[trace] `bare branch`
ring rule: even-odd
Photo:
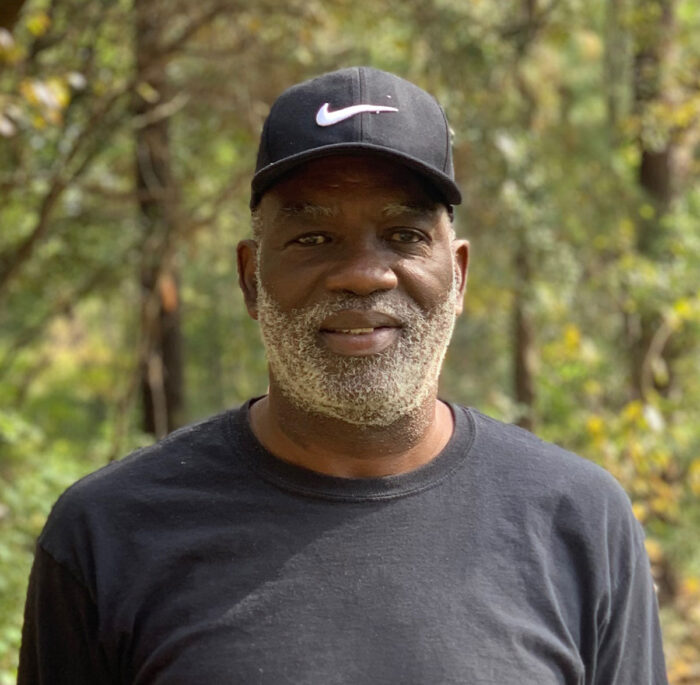
[[[197,217],[191,217],[181,222],[182,228],[180,233],[180,237],[191,238],[197,230],[210,225],[215,222],[220,210],[224,203],[241,191],[243,184],[247,186],[248,178],[247,177],[237,177],[224,187],[217,196],[209,201],[212,203],[212,208],[206,215]]]
[[[28,260],[37,245],[45,236],[49,229],[49,218],[54,207],[65,188],[65,182],[60,178],[54,178],[48,192],[44,197],[40,207],[38,219],[34,228],[24,241],[14,250],[7,250],[0,255],[0,296],[2,296],[11,278],[15,276],[24,262]]]
[[[83,173],[100,150],[100,144],[95,143],[94,138],[100,124],[104,121],[121,98],[135,86],[132,81],[107,98],[93,113],[80,135],[76,136],[70,148],[64,156],[58,160],[54,166],[56,170],[49,184],[49,189],[42,201],[36,224],[27,237],[16,248],[9,248],[0,254],[0,301],[6,293],[9,284],[31,256],[37,246],[48,234],[51,226],[50,219],[53,211],[64,190]],[[82,150],[88,148],[82,160],[72,172],[66,176],[64,172]]]
[[[46,312],[32,325],[20,332],[1,361],[0,368],[0,378],[4,376],[11,367],[17,354],[41,335],[50,321],[57,317],[69,315],[78,301],[104,283],[114,274],[110,267],[102,267],[93,273],[77,288],[67,295],[63,296],[56,300],[51,308]]]
[[[211,22],[222,13],[240,9],[238,5],[230,0],[222,0],[216,3],[201,15],[192,21],[175,37],[161,47],[158,51],[158,60],[168,59],[172,54],[178,52],[190,38],[194,35],[202,28]]]
[[[548,5],[539,11],[534,8],[532,12],[528,12],[527,18],[522,21],[511,23],[500,27],[496,29],[497,33],[504,39],[514,38],[525,35],[524,43],[529,44],[545,24],[547,19],[560,4],[561,0],[551,0]]]
[[[161,104],[149,110],[143,114],[134,116],[132,120],[132,128],[144,128],[154,124],[164,119],[169,118],[179,111],[186,105],[190,98],[188,94],[179,93],[169,101]]]
[[[657,329],[652,337],[643,359],[641,369],[641,393],[643,398],[648,397],[648,393],[653,387],[653,374],[654,364],[656,360],[662,359],[664,349],[668,343],[676,328],[671,317],[666,317]]]

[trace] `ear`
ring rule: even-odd
[[[455,263],[455,270],[456,274],[459,279],[458,286],[458,293],[456,305],[456,315],[462,314],[464,296],[466,291],[469,257],[469,242],[466,240],[453,240],[453,248]]]
[[[257,319],[257,289],[256,258],[258,247],[257,241],[251,239],[247,239],[239,242],[237,246],[237,256],[238,282],[242,292],[247,310],[249,314],[253,319]]]

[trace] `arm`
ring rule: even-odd
[[[97,609],[86,588],[68,569],[58,562],[38,544],[29,583],[20,654],[18,685],[89,685],[114,683],[116,679],[110,672],[106,655],[98,639],[98,618]]]
[[[597,667],[594,681],[595,685],[668,685],[658,614],[658,607],[647,555],[642,545],[630,573],[619,581],[612,594],[610,606],[599,634]]]

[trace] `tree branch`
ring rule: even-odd
[[[25,0],[4,0],[0,5],[0,28],[11,32],[18,18],[23,5],[25,4]]]
[[[128,85],[120,89],[105,101],[92,115],[80,135],[76,136],[68,152],[54,164],[56,169],[50,182],[48,191],[41,202],[38,217],[34,227],[26,238],[15,248],[9,248],[0,253],[0,302],[6,294],[9,284],[32,255],[36,247],[48,234],[51,226],[50,219],[54,208],[66,188],[82,174],[100,150],[100,145],[93,140],[100,123],[104,121],[124,94],[135,86],[132,80]],[[65,177],[64,172],[80,152],[92,142],[92,145],[76,168]]]
[[[48,323],[56,317],[69,315],[77,302],[100,285],[108,280],[112,273],[112,269],[107,267],[99,268],[77,288],[70,293],[56,300],[51,308],[46,312],[32,325],[20,332],[0,362],[0,379],[8,372],[17,354],[37,338],[45,329]],[[131,246],[127,252],[133,248]]]
[[[641,375],[641,390],[642,398],[646,398],[653,385],[653,369],[655,360],[662,358],[663,351],[676,329],[675,325],[670,317],[665,317],[661,324],[656,330],[650,341],[642,362]]]

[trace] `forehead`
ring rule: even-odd
[[[440,204],[431,188],[420,176],[401,164],[379,157],[358,155],[329,157],[310,161],[300,166],[277,183],[263,198],[261,206],[280,202],[309,203],[321,206],[329,206],[338,201],[351,204],[375,200],[388,204],[401,204],[435,210]]]

